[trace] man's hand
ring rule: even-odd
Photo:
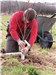
[[[26,46],[28,47],[23,48],[22,53],[25,55],[27,53],[31,46]]]
[[[31,45],[29,46],[24,47],[26,46],[24,45],[26,45],[25,42],[24,42],[19,39],[17,41],[19,46],[23,49],[22,52],[24,55],[26,54],[31,47]]]
[[[25,46],[25,42],[21,41],[23,40],[18,39],[17,41],[19,46],[22,48],[26,47]]]

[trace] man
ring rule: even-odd
[[[12,15],[8,29],[7,29],[7,32],[8,32],[7,36],[6,36],[6,48],[5,49],[6,49],[6,51],[8,53],[8,52],[18,52],[20,46],[21,48],[23,48],[23,51],[22,52],[24,54],[26,54],[29,50],[31,48],[31,46],[33,46],[34,42],[35,42],[37,36],[37,29],[38,29],[36,20],[34,19],[35,18],[36,12],[34,9],[31,8],[29,8],[23,12],[23,11],[19,11],[19,12],[17,12]],[[25,40],[27,40],[30,45],[30,46],[25,46],[26,45],[25,42],[23,41],[24,35],[25,35]],[[29,33],[31,33],[29,34]],[[24,33],[25,33],[25,34]]]

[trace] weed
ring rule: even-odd
[[[34,66],[29,66],[28,69],[28,74],[31,75],[39,75],[41,74],[37,71],[38,70],[33,67]]]

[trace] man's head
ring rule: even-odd
[[[27,21],[31,21],[35,18],[36,14],[36,11],[34,9],[30,8],[28,8],[28,9],[24,11],[23,18],[24,16]]]

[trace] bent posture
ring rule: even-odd
[[[34,9],[30,8],[24,11],[20,11],[13,14],[11,18],[10,22],[7,29],[7,32],[8,34],[6,35],[6,48],[5,49],[6,49],[6,52],[9,53],[9,52],[18,52],[19,51],[19,47],[23,48],[23,51],[22,52],[23,54],[26,54],[29,50],[31,48],[31,46],[33,46],[34,43],[35,41],[37,36],[37,30],[38,30],[38,26],[37,26],[37,23],[36,20],[34,19],[36,15],[36,11]],[[24,35],[25,35],[25,40],[27,40],[30,45],[30,46],[26,46],[25,42],[23,41]],[[24,31],[25,30],[25,32]],[[25,34],[24,33],[25,33]]]

